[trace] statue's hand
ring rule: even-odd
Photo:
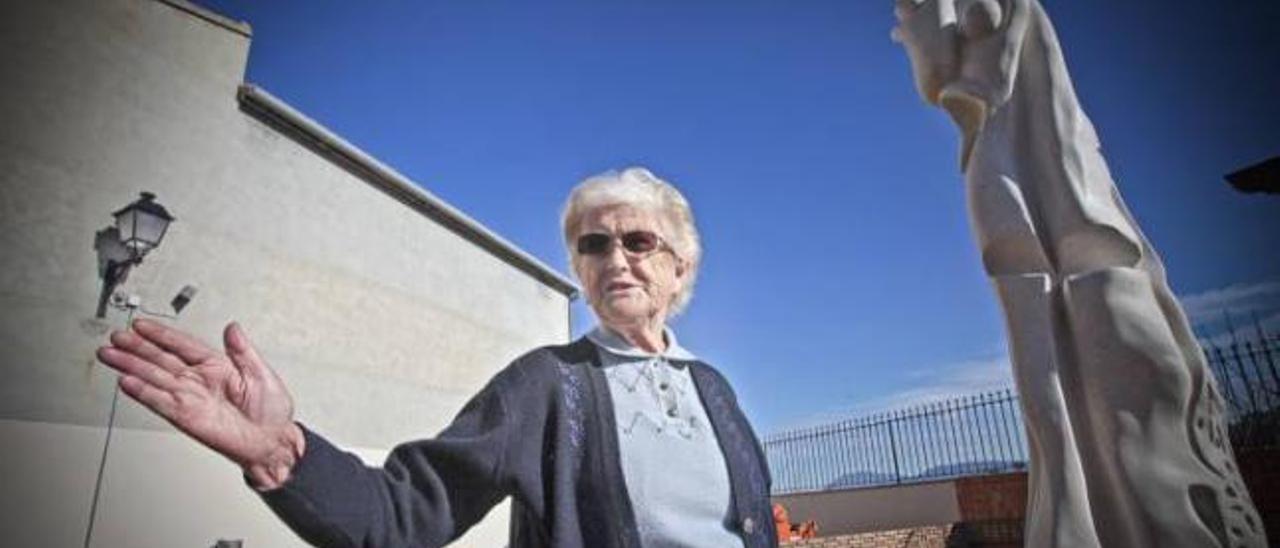
[[[937,104],[941,89],[954,78],[957,72],[959,59],[955,6],[954,0],[896,0],[894,12],[899,24],[893,29],[891,36],[893,40],[902,44],[910,59],[917,89],[923,99],[932,104]]]
[[[995,33],[1000,27],[1003,16],[1003,9],[997,0],[962,0],[958,5],[958,26],[960,34],[965,38],[971,40],[979,39]]]

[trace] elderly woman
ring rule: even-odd
[[[292,401],[279,377],[260,359],[237,324],[227,326],[224,354],[207,348],[186,334],[140,319],[129,331],[113,333],[98,359],[121,372],[121,389],[198,441],[236,462],[273,511],[309,543],[325,546],[440,546],[458,537],[505,497],[512,496],[511,547],[687,546],[692,547],[774,546],[777,542],[768,495],[768,470],[758,443],[724,378],[680,345],[666,322],[689,302],[702,252],[689,205],[676,189],[640,167],[590,178],[571,191],[561,223],[574,270],[600,325],[573,344],[538,348],[520,357],[493,378],[436,438],[405,443],[394,449],[381,468],[369,467],[294,421]]]

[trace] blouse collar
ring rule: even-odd
[[[619,334],[601,325],[597,326],[585,336],[601,349],[618,356],[636,358],[652,358],[657,357],[669,359],[691,361],[697,359],[693,354],[680,346],[672,330],[664,326],[663,334],[668,346],[664,352],[652,353],[636,347]]]

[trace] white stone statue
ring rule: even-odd
[[[1037,0],[898,0],[895,12],[900,23],[893,35],[908,52],[919,94],[948,112],[962,132],[961,162],[971,220],[981,254],[1004,311],[1013,367],[1028,429],[1031,456],[1026,545],[1032,547],[1264,547],[1267,543],[1261,522],[1240,477],[1226,433],[1221,397],[1181,308],[1167,284],[1162,263],[1122,201],[1102,156],[1095,130],[1078,103],[1054,29]]]

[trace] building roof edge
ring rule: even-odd
[[[352,169],[368,181],[428,217],[573,300],[579,295],[578,287],[569,279],[459,210],[425,190],[392,168],[387,166],[258,86],[246,83],[240,86],[237,96],[242,108],[252,115],[264,118],[279,130],[291,133],[293,137],[302,139],[315,151]]]
[[[252,29],[249,23],[229,18],[211,10],[184,0],[155,0],[156,2],[167,5],[175,9],[179,10],[248,38],[252,38]]]

